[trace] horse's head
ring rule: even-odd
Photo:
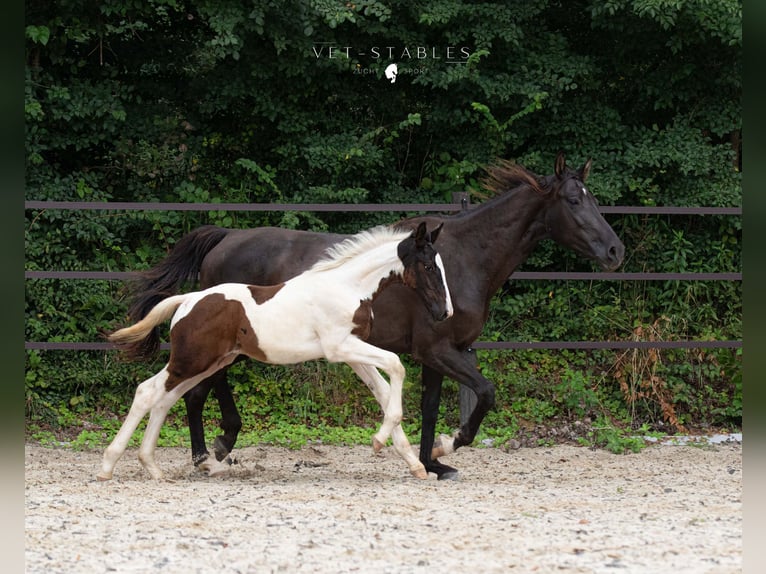
[[[446,319],[454,313],[452,303],[446,280],[446,276],[441,258],[433,246],[441,230],[442,224],[431,231],[427,231],[426,224],[422,221],[411,235],[400,243],[398,247],[398,255],[404,265],[403,280],[404,284],[414,289],[419,295],[426,305],[433,318],[438,321]]]
[[[548,234],[558,243],[573,250],[585,257],[597,261],[603,269],[611,271],[617,268],[622,263],[625,247],[609,224],[605,221],[598,208],[598,203],[593,194],[588,191],[585,185],[591,166],[590,158],[579,170],[573,170],[566,166],[564,155],[560,152],[556,157],[554,169],[555,175],[543,178],[541,184],[549,191],[551,204],[545,215],[545,223]]]

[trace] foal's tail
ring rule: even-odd
[[[230,230],[210,225],[198,228],[183,236],[163,260],[150,269],[136,274],[128,286],[131,299],[128,314],[131,320],[137,321],[143,318],[161,301],[179,292],[185,283],[196,283],[202,262],[209,252],[220,243]],[[131,359],[148,359],[155,355],[159,347],[159,331],[153,328],[146,336],[143,342],[131,355]]]
[[[155,327],[172,317],[176,310],[188,296],[188,294],[181,294],[164,299],[158,304],[141,320],[131,326],[120,329],[108,335],[108,340],[115,343],[122,352],[130,359],[139,358],[145,356],[144,344],[147,338],[156,331]]]

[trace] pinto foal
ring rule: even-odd
[[[99,480],[111,480],[115,465],[126,449],[130,438],[145,415],[150,414],[138,455],[140,461],[153,478],[159,479],[163,476],[153,457],[161,427],[169,410],[182,395],[241,354],[269,364],[288,364],[324,358],[331,362],[346,362],[360,376],[373,392],[383,411],[383,423],[373,438],[373,448],[378,452],[390,436],[397,453],[406,461],[413,476],[425,479],[427,475],[424,466],[413,452],[400,424],[402,416],[402,389],[405,371],[397,355],[365,342],[373,322],[372,300],[390,284],[401,283],[415,290],[436,321],[451,317],[453,309],[440,256],[433,247],[442,225],[428,233],[425,222],[412,232],[380,227],[356,235],[328,250],[327,257],[300,275],[275,286],[257,286],[235,283],[221,284],[202,291],[169,297],[154,307],[144,319],[131,326],[112,333],[109,339],[128,352],[135,351],[152,329],[172,316],[170,335],[170,360],[161,371],[138,386],[129,412],[119,431],[104,453]],[[379,368],[388,375],[389,383],[378,373]],[[214,472],[213,462],[206,462],[208,471]]]

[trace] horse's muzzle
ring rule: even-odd
[[[601,261],[601,267],[607,271],[613,271],[619,267],[622,263],[624,258],[625,248],[624,244],[619,240],[608,248],[605,259]]]

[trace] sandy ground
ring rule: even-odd
[[[296,451],[273,447],[251,447],[236,452],[239,462],[227,476],[211,478],[192,469],[187,449],[159,449],[157,459],[169,480],[153,482],[139,465],[133,449],[118,462],[112,482],[94,481],[102,453],[45,448],[28,443],[25,449],[25,556],[27,573],[123,572],[344,573],[494,572],[545,573],[734,573],[742,570],[742,448],[738,443],[709,446],[651,446],[638,454],[620,455],[578,447],[525,448],[508,452],[492,448],[464,448],[444,460],[460,468],[458,481],[417,481],[390,447],[376,457],[370,448],[315,446]]]

